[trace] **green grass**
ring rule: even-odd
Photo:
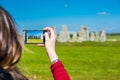
[[[120,42],[107,42],[103,43],[89,42],[85,42],[81,43],[57,43],[56,48],[57,53],[59,57],[62,61],[72,80],[120,80]],[[22,72],[23,73],[31,80],[53,80],[52,73],[51,75],[50,68],[50,63],[48,58],[44,47],[38,47],[34,44],[27,44],[24,49],[22,58],[18,66]]]
[[[27,43],[43,43],[43,39],[27,39]]]
[[[108,35],[107,38],[108,40],[115,39],[118,41],[120,41],[120,35],[112,35],[114,36]]]

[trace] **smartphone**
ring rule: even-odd
[[[46,31],[47,30],[25,30],[23,31],[23,35],[24,39],[23,37],[24,40],[23,40],[25,44],[44,44],[45,43],[45,39],[44,34]]]

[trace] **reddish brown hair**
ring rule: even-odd
[[[26,80],[26,78],[20,73],[16,67],[17,64],[20,59],[22,52],[22,47],[19,36],[17,31],[16,26],[14,23],[13,19],[12,18],[6,10],[1,7],[0,8],[0,67],[4,69],[9,71],[12,76],[13,76],[14,80]]]

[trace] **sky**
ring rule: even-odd
[[[26,33],[27,37],[30,36],[43,36],[43,30],[28,30]]]
[[[67,25],[70,32],[79,31],[81,26],[87,26],[90,32],[95,31],[93,32],[98,31],[104,30],[108,33],[120,33],[120,0],[0,0],[0,5],[6,9],[12,16],[16,23],[19,31],[26,30],[24,29],[30,30],[43,29],[45,26],[56,27],[57,32],[59,33],[62,29],[62,25]]]

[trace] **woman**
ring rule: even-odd
[[[25,76],[21,74],[19,70],[18,70],[16,66],[19,61],[21,57],[22,51],[22,46],[20,40],[19,35],[17,31],[16,26],[14,23],[13,19],[12,18],[6,10],[1,7],[0,8],[0,80],[28,80]],[[38,46],[45,46],[46,48],[47,53],[51,63],[51,70],[53,74],[54,80],[70,80],[69,76],[63,66],[61,61],[59,60],[57,55],[55,51],[55,45],[56,39],[54,31],[52,28],[46,27],[45,30],[48,30],[50,32],[50,36],[48,32],[47,32],[44,34],[45,38],[45,45],[41,44],[38,44]],[[8,79],[5,79],[6,78]]]

